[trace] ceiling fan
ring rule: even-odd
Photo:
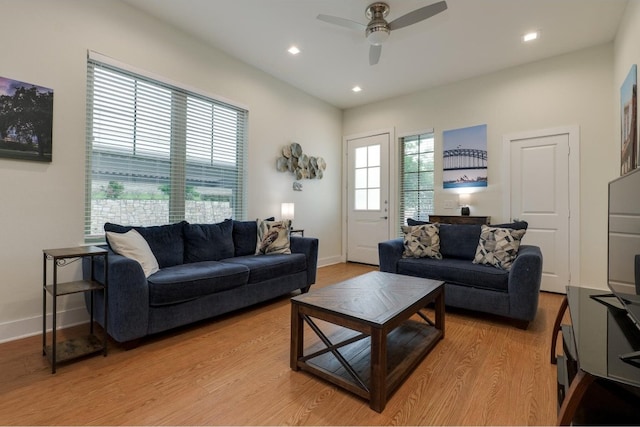
[[[402,28],[416,23],[431,17],[447,9],[447,5],[445,1],[441,1],[436,3],[417,9],[402,16],[388,23],[385,19],[389,12],[389,5],[383,2],[376,2],[369,5],[366,9],[365,13],[370,22],[366,25],[348,19],[322,14],[318,15],[317,19],[340,26],[361,31],[364,30],[367,39],[371,45],[369,53],[369,62],[371,66],[377,64],[380,58],[382,47],[382,43],[390,36],[390,31]]]

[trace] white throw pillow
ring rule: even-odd
[[[146,277],[148,277],[159,270],[159,265],[146,240],[134,229],[124,233],[106,232],[107,238],[112,249],[117,253],[128,258],[130,258],[138,262],[142,267]]]

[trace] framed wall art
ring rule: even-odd
[[[0,77],[0,157],[47,162],[52,162],[53,91],[52,89],[3,77]]]
[[[638,167],[638,155],[639,154],[637,133],[637,67],[634,63],[631,68],[621,87],[621,104],[620,108],[621,120],[621,175],[624,175]]]
[[[487,124],[458,129],[443,131],[443,188],[487,187]]]

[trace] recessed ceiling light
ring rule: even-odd
[[[537,32],[532,32],[525,34],[522,38],[523,42],[529,42],[538,39],[539,35],[540,34],[536,31]]]
[[[357,93],[358,92],[362,91],[362,88],[358,86],[354,86],[352,89],[352,91]]]
[[[293,55],[296,55],[301,52],[300,51],[296,46],[291,46],[288,50],[289,53]]]

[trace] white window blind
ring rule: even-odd
[[[400,226],[405,225],[408,218],[418,219],[426,221],[434,211],[434,136],[433,131],[401,138],[400,148],[401,152],[400,179],[400,206],[398,232],[400,232]]]
[[[103,237],[103,226],[106,221],[127,225],[159,225],[184,220],[194,223],[207,223],[218,222],[228,218],[244,218],[246,214],[246,133],[248,112],[244,109],[94,58],[90,54],[87,64],[87,131],[85,237],[89,241]]]

